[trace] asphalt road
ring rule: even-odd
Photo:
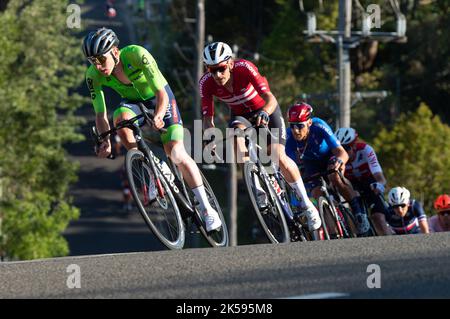
[[[62,258],[36,261],[0,263],[0,298],[180,298],[184,299],[199,298],[249,299],[283,298],[450,298],[450,233],[438,234],[380,237],[275,245],[253,245],[216,249],[188,249],[180,251],[161,251],[142,253]],[[80,288],[69,289],[67,285],[68,278],[75,272],[67,272],[68,266],[74,264],[80,267]],[[373,263],[380,267],[380,288],[368,288],[367,282],[378,283],[370,278],[374,274],[367,269]]]

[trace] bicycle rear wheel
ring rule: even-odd
[[[290,241],[290,235],[286,221],[280,201],[273,188],[272,185],[268,185],[265,180],[261,175],[256,164],[247,161],[244,165],[244,177],[248,194],[256,215],[264,232],[271,243],[286,243]],[[256,194],[255,178],[259,179],[259,183],[267,197],[267,208],[263,209],[260,208],[257,201]]]
[[[217,212],[223,225],[218,230],[214,230],[210,232],[207,232],[204,225],[202,216],[201,215],[197,208],[196,210],[195,223],[204,237],[212,247],[224,247],[228,246],[229,240],[227,225],[219,203],[211,187],[206,178],[200,170],[200,172],[207,196],[208,200],[211,205]]]
[[[133,149],[127,152],[125,165],[132,195],[140,212],[146,223],[153,233],[161,242],[164,245],[170,249],[182,249],[185,242],[185,231],[184,224],[178,206],[170,188],[159,170],[153,171],[149,164],[147,164],[143,152]],[[149,200],[150,194],[150,183],[155,183],[156,189],[156,198],[152,201]]]

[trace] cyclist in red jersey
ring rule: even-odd
[[[372,207],[371,217],[378,234],[388,234],[389,231],[384,217],[387,209],[382,199],[379,195],[383,196],[385,190],[386,180],[381,167],[379,163],[375,152],[371,146],[359,139],[356,131],[352,128],[340,128],[334,133],[342,145],[349,155],[349,160],[346,165],[345,173],[345,177],[350,180],[355,190],[357,190],[364,199],[369,207]]]
[[[300,206],[306,213],[310,230],[317,230],[322,224],[317,210],[308,197],[299,171],[296,164],[285,154],[286,130],[281,110],[275,97],[271,92],[267,79],[260,74],[257,67],[249,61],[242,59],[233,59],[231,49],[226,43],[216,42],[205,46],[203,56],[207,71],[199,81],[199,85],[204,129],[214,128],[214,96],[226,103],[231,110],[232,116],[229,126],[243,129],[251,124],[268,126],[269,129],[275,129],[276,143],[268,139],[269,151],[277,157],[282,174],[293,188],[301,200]],[[237,137],[237,154],[245,154],[245,142],[243,137]],[[260,207],[264,206],[264,193],[261,188],[257,194]],[[244,163],[248,158],[244,156],[237,159]]]

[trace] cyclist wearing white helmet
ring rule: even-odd
[[[345,176],[352,184],[354,189],[358,191],[367,204],[367,206],[372,208],[370,217],[373,221],[378,234],[386,233],[386,225],[384,217],[386,210],[384,200],[382,199],[385,189],[386,181],[381,166],[378,161],[376,154],[372,147],[360,139],[355,129],[348,127],[344,127],[336,130],[335,134],[348,154],[349,160],[346,165]]]
[[[391,206],[385,216],[385,220],[395,234],[406,234],[429,233],[429,228],[426,216],[422,206],[417,200],[411,198],[409,190],[404,187],[394,187],[389,192],[388,197],[389,203]]]
[[[242,129],[252,124],[256,126],[265,125],[275,134],[275,139],[268,138],[266,145],[270,145],[269,150],[277,158],[282,173],[286,179],[296,192],[301,201],[300,206],[306,213],[310,230],[316,230],[320,228],[321,224],[319,213],[307,195],[300,173],[296,165],[285,153],[286,135],[286,128],[281,110],[275,97],[271,92],[267,79],[260,74],[257,67],[250,61],[242,59],[234,59],[231,48],[225,42],[215,42],[205,46],[203,57],[207,71],[199,81],[199,87],[204,128],[206,129],[214,127],[214,96],[226,103],[231,110],[232,115],[228,126]],[[249,159],[241,154],[246,154],[244,137],[237,137],[237,147],[238,161],[242,163]],[[258,191],[258,202],[261,208],[265,205],[266,195],[261,187]]]

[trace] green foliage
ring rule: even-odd
[[[2,191],[0,199],[0,218],[2,222],[0,251],[10,258],[29,259],[64,255],[68,253],[67,244],[61,235],[71,220],[78,217],[78,212],[66,195],[70,183],[76,180],[77,165],[68,161],[63,147],[64,143],[82,140],[82,136],[74,130],[82,121],[74,115],[75,110],[86,100],[71,91],[82,83],[84,71],[78,41],[66,26],[66,8],[70,1],[54,0],[28,1],[18,0],[10,2],[6,10],[0,14],[0,58],[2,62],[0,66],[0,112],[3,116],[0,128],[0,142],[3,147],[0,150],[0,180]]]
[[[448,138],[450,134],[450,127],[442,122],[438,116],[434,116],[428,106],[422,103],[418,109],[413,113],[402,114],[391,130],[383,129],[375,139],[373,145],[379,157],[390,187],[403,186],[409,189],[413,197],[420,200],[423,198],[427,214],[431,212],[434,199],[440,194],[447,192],[450,188],[450,149],[448,145]]]

